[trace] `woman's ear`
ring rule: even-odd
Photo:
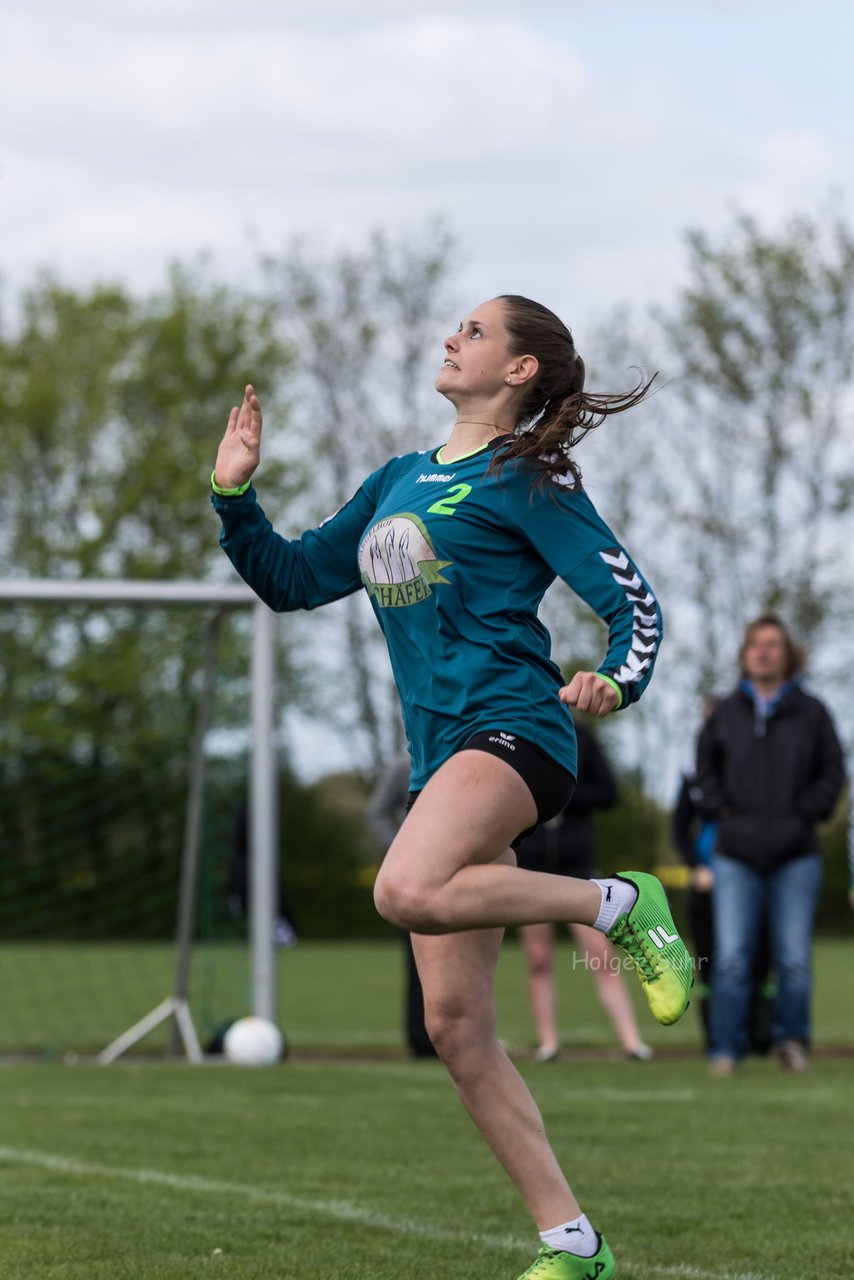
[[[524,355],[516,360],[510,373],[506,376],[505,381],[509,386],[518,386],[529,382],[537,373],[539,366],[537,358],[531,355]]]

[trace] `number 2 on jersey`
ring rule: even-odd
[[[431,505],[427,510],[427,514],[451,515],[455,514],[455,507],[472,491],[472,485],[461,483],[451,487],[445,496]]]

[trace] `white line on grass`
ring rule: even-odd
[[[389,1216],[348,1201],[303,1197],[285,1191],[264,1189],[247,1184],[230,1182],[193,1175],[179,1175],[156,1169],[130,1168],[88,1162],[44,1152],[0,1146],[0,1162],[33,1166],[64,1174],[128,1181],[140,1185],[154,1185],[187,1192],[241,1197],[249,1201],[362,1224],[432,1239],[458,1241],[473,1239],[470,1233],[457,1229],[440,1227],[425,1222]],[[477,1240],[503,1250],[523,1247],[531,1241],[514,1235]]]
[[[275,1206],[437,1241],[464,1242],[501,1251],[526,1249],[532,1246],[531,1238],[518,1236],[482,1236],[463,1230],[443,1227],[418,1220],[391,1217],[347,1201],[302,1197],[282,1191],[267,1190],[242,1183],[234,1183],[190,1175],[179,1175],[160,1170],[104,1165],[33,1150],[0,1146],[0,1163],[31,1166],[66,1175],[126,1181],[139,1185],[151,1185],[195,1193],[242,1197],[247,1201]],[[621,1258],[622,1264],[647,1276],[664,1280],[776,1280],[772,1275],[757,1272],[741,1273],[711,1271],[686,1264],[668,1265],[640,1264]]]

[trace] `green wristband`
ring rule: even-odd
[[[615,680],[601,672],[596,672],[596,676],[614,688],[618,695],[618,702],[614,710],[618,709],[622,706],[623,700],[623,692],[620,686]]]
[[[214,493],[220,496],[231,497],[243,495],[251,485],[251,478],[245,482],[242,486],[234,488],[223,488],[217,485],[215,481],[215,468],[211,474],[211,487]]]

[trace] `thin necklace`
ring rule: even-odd
[[[496,429],[501,430],[499,424],[477,420],[457,420],[454,425],[460,425],[464,424],[469,425],[483,425],[495,428]]]

